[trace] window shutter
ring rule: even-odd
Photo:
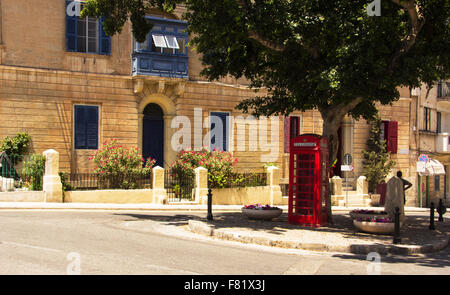
[[[75,149],[98,149],[98,124],[99,120],[98,107],[96,106],[92,106],[76,105],[74,108],[74,122],[75,133],[74,138],[75,144]]]
[[[77,16],[68,16],[67,13],[67,6],[73,1],[69,0],[66,0],[65,12],[66,18],[66,50],[69,51],[77,51]]]
[[[99,48],[99,53],[102,54],[106,55],[110,55],[111,51],[111,37],[106,35],[103,28],[103,23],[105,19],[105,17],[101,17],[99,20]]]
[[[296,137],[300,135],[300,117],[296,116],[290,116],[284,118],[284,151],[285,153],[289,153],[290,147],[290,143],[291,139]]]
[[[289,153],[290,147],[290,133],[291,135],[290,128],[290,123],[291,117],[285,117],[284,120],[284,151],[285,153]]]
[[[74,125],[75,132],[74,137],[75,145],[75,149],[85,149],[87,144],[86,131],[86,115],[84,106],[75,106],[74,116],[75,126]]]
[[[89,106],[87,107],[86,108],[86,135],[87,149],[97,149],[98,147],[98,123],[99,119],[98,112],[98,107],[94,106]]]
[[[289,151],[291,143],[291,117],[284,117],[284,151],[285,153],[289,153]]]
[[[295,137],[299,136],[300,132],[300,117],[296,116],[292,116],[290,122],[290,127],[291,131],[290,132],[290,136],[291,138],[295,138]]]
[[[229,150],[228,147],[228,123],[227,117],[228,119],[228,113],[222,113],[223,131],[223,149],[224,151],[228,151]]]
[[[216,148],[217,148],[224,151],[228,151],[228,136],[229,134],[227,122],[227,118],[230,114],[223,112],[211,112],[211,117],[215,116],[215,117],[219,118],[222,123],[223,128],[222,131],[222,142],[216,138],[214,138],[214,143],[212,138],[211,140],[211,147]],[[215,123],[211,123],[211,129],[215,128]]]
[[[389,121],[388,126],[388,148],[387,150],[393,154],[396,154],[397,152],[398,138],[398,122],[396,121]]]

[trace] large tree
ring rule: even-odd
[[[450,39],[449,21],[450,11],[449,0],[222,0],[88,0],[82,15],[105,16],[104,29],[110,35],[120,32],[126,21],[131,20],[133,33],[138,41],[143,41],[152,26],[143,18],[149,9],[156,7],[170,12],[177,5],[183,3],[187,10],[183,18],[188,22],[188,30],[192,37],[189,45],[201,54],[205,67],[201,74],[212,80],[228,75],[247,78],[255,89],[264,89],[265,95],[247,99],[238,104],[236,108],[257,116],[287,115],[295,110],[303,111],[317,109],[323,118],[323,135],[330,139],[332,150],[330,161],[335,162],[338,144],[337,131],[345,115],[370,119],[377,113],[376,103],[389,104],[399,99],[398,86],[418,87],[423,83],[431,84],[435,81],[448,78]],[[366,9],[380,5],[381,16],[373,16],[372,9]]]

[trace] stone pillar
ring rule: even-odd
[[[44,201],[47,202],[62,202],[63,193],[61,180],[59,174],[59,154],[56,150],[51,149],[44,152],[43,154],[46,159],[45,166],[45,171],[43,179],[43,183]]]
[[[357,180],[357,194],[361,195],[368,194],[368,183],[365,176],[359,176]]]
[[[331,178],[332,188],[332,195],[341,195],[343,194],[342,189],[342,180],[339,176],[335,176]]]
[[[152,169],[152,192],[153,194],[152,203],[157,204],[166,204],[167,202],[167,195],[166,190],[164,186],[164,173],[165,173],[163,168],[159,166],[157,166]]]
[[[281,205],[282,203],[282,194],[280,184],[280,180],[281,172],[279,168],[274,166],[270,166],[268,167],[267,168],[267,184],[270,188],[270,204],[271,206],[276,205]]]
[[[199,204],[207,204],[208,184],[208,171],[206,168],[202,167],[197,167],[195,170],[195,202]]]

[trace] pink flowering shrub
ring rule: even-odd
[[[386,223],[393,223],[394,221],[389,217],[383,217],[381,218],[377,217],[374,217],[370,218],[357,218],[357,221],[362,222],[369,222]]]
[[[97,165],[95,172],[99,174],[99,181],[102,187],[128,189],[138,188],[137,180],[147,177],[150,177],[152,168],[157,160],[149,158],[145,160],[142,156],[140,150],[135,147],[125,147],[119,144],[116,138],[108,141],[105,141],[103,147],[95,152],[89,159],[93,161]]]
[[[246,205],[245,204],[244,209],[262,210],[279,210],[279,208],[277,207],[273,207],[267,204],[268,205],[263,205],[259,203],[256,204]]]
[[[231,153],[218,150],[211,151],[203,147],[200,151],[181,151],[174,163],[171,164],[172,173],[181,178],[186,177],[193,177],[195,173],[194,169],[201,166],[208,169],[208,177],[209,187],[214,188],[223,188],[227,182],[229,177],[234,174],[233,169],[238,160],[233,157]]]

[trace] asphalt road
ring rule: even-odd
[[[337,253],[321,253],[282,249],[215,240],[189,233],[184,230],[183,226],[192,215],[205,215],[205,213],[136,211],[21,210],[0,210],[0,274],[102,274],[195,275],[199,274],[218,275],[254,275],[341,274],[345,275],[354,274],[362,275],[371,274],[430,274],[450,274],[450,249],[427,255],[413,256],[379,256],[380,262],[368,260],[368,256]]]

